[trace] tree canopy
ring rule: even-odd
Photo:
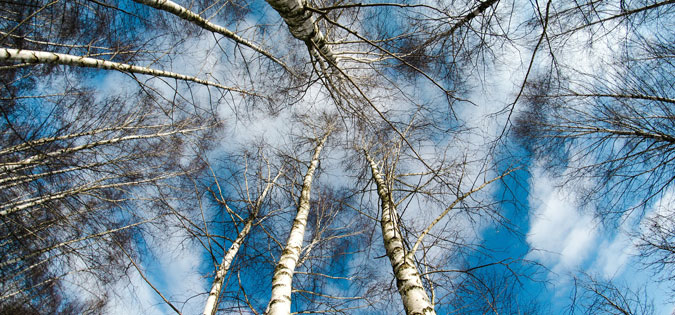
[[[518,1],[490,0],[370,2],[278,0],[255,1],[87,0],[3,1],[0,16],[0,314],[86,313],[319,314],[665,314],[674,311],[675,206],[675,115],[675,3],[671,1]]]

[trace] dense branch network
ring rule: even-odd
[[[261,314],[380,312],[415,314],[470,312],[510,313],[519,310],[517,258],[497,258],[470,238],[483,227],[506,222],[492,189],[510,183],[521,159],[547,159],[567,183],[590,178],[595,183],[584,196],[600,205],[597,215],[609,220],[640,208],[651,233],[638,233],[641,248],[654,264],[671,271],[673,231],[668,215],[646,211],[672,190],[674,151],[672,34],[643,35],[652,29],[672,27],[673,1],[599,2],[454,1],[450,3],[362,3],[294,0],[173,2],[169,0],[97,1],[30,1],[4,4],[0,14],[0,127],[0,250],[0,312],[73,313],[102,310],[120,276],[139,276],[172,311],[183,312],[178,300],[202,300],[203,315],[230,312]],[[472,106],[487,106],[475,88],[482,82],[492,83],[502,63],[513,63],[513,56],[501,51],[526,51],[530,58],[514,102],[505,97],[498,107],[510,109],[505,124],[495,109],[500,131],[509,129],[511,114],[518,116],[515,134],[530,151],[505,157],[511,134],[482,130]],[[195,288],[196,297],[183,297],[153,277],[143,259],[151,253],[146,238],[159,248],[174,235],[157,235],[172,229],[205,262],[195,269],[208,277],[208,288]],[[623,50],[602,56],[605,73],[568,63],[568,44],[579,37],[594,45],[605,39],[621,41]],[[591,278],[580,286],[588,292],[592,307],[635,313],[632,303],[615,303],[626,296],[614,288]],[[65,282],[88,287],[94,283],[101,291],[65,298]]]

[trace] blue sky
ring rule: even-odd
[[[491,188],[495,200],[507,199],[499,206],[509,226],[492,223],[482,224],[473,241],[487,247],[494,260],[510,259],[513,266],[519,266],[527,276],[523,277],[518,297],[524,301],[534,299],[544,305],[545,312],[562,314],[568,311],[573,288],[573,276],[585,272],[600,278],[639,287],[645,285],[658,310],[656,314],[671,314],[674,305],[668,301],[665,285],[650,283],[651,273],[631,257],[636,253],[630,240],[623,236],[621,228],[616,230],[604,226],[593,216],[592,209],[580,205],[574,191],[560,186],[561,182],[546,171],[535,158],[520,150],[519,159],[527,162],[524,169]],[[500,133],[506,121],[504,115],[493,115],[513,100],[523,78],[531,55],[527,50],[531,42],[523,40],[524,48],[517,45],[503,47],[502,54],[498,58],[501,62],[477,72],[469,72],[468,86],[473,89],[468,98],[478,106],[461,104],[455,109],[462,124],[474,132],[462,138],[460,147],[466,149],[473,145],[484,148],[490,140]],[[201,263],[185,257],[198,253],[179,252],[159,254],[157,259],[147,261],[148,272],[176,301],[186,298],[175,286],[175,279],[181,279],[182,287],[200,285],[206,290],[209,282],[208,278],[196,280],[194,273],[204,271],[205,256],[200,257]],[[245,143],[256,137],[262,137],[271,143],[281,146],[288,141],[289,127],[285,122],[290,119],[287,112],[275,117],[260,115],[250,122],[238,122],[231,127],[227,143]],[[568,55],[558,56],[564,60],[574,60],[578,67],[592,68],[596,58],[611,52],[613,47],[602,48],[602,44],[611,44],[612,39],[610,35],[593,50],[600,55],[588,55],[585,49],[571,49]],[[398,82],[401,86],[407,86],[417,92],[408,93],[428,102],[438,102],[444,100],[433,85],[423,80],[414,83]],[[250,25],[262,20],[274,24],[280,22],[265,4],[256,2],[251,5],[252,11],[244,22]],[[338,163],[326,169],[321,181],[347,180]],[[209,52],[214,45],[209,36],[190,40],[192,45]],[[332,106],[324,100],[318,103],[299,102],[295,108],[305,106],[310,111]],[[186,310],[198,308],[203,297],[196,296],[183,306]],[[168,312],[156,298],[153,303],[142,302],[146,308],[152,305],[161,313]],[[259,284],[267,283],[260,279],[246,279],[260,273],[247,271],[244,281]],[[221,116],[227,119],[233,115],[227,107],[220,109]],[[319,99],[320,90],[312,90],[307,99]],[[244,29],[244,26],[229,23],[231,27]],[[283,32],[282,28],[271,28],[272,32]],[[140,289],[144,296],[148,296],[147,289]],[[477,264],[486,262],[475,257]],[[542,268],[533,267],[534,263],[541,264]],[[181,275],[191,275],[189,281]],[[277,49],[285,51],[284,44]],[[395,108],[396,104],[383,105]],[[330,153],[340,155],[335,149]],[[200,291],[192,287],[192,293]],[[485,152],[478,149],[470,152]]]
[[[584,280],[587,275],[622,286],[642,289],[654,303],[657,315],[675,314],[670,283],[654,281],[656,272],[638,261],[635,235],[644,235],[647,220],[660,213],[672,213],[675,190],[669,186],[642,208],[643,212],[628,212],[616,220],[601,220],[595,213],[600,204],[584,203],[583,188],[598,184],[591,179],[565,181],[571,170],[592,160],[567,160],[554,152],[536,155],[524,149],[509,128],[523,111],[523,100],[514,104],[523,82],[546,72],[554,59],[558,70],[566,75],[581,73],[616,84],[622,71],[603,68],[605,60],[613,60],[623,53],[621,41],[631,30],[623,24],[607,24],[601,36],[583,32],[564,38],[564,44],[547,50],[546,44],[532,54],[542,29],[531,24],[531,11],[545,7],[546,2],[499,3],[495,17],[504,36],[487,36],[489,48],[474,55],[466,52],[437,65],[439,69],[464,68],[434,83],[418,74],[401,73],[396,60],[363,62],[363,58],[383,57],[375,48],[364,55],[357,52],[368,45],[350,44],[334,46],[341,64],[384,115],[402,130],[409,121],[430,121],[438,124],[410,137],[412,144],[402,144],[392,129],[372,149],[398,143],[401,147],[396,172],[416,173],[397,183],[400,214],[409,244],[453,199],[452,188],[464,192],[516,165],[521,168],[477,193],[437,224],[425,241],[425,255],[416,256],[427,265],[451,270],[486,265],[475,274],[499,282],[506,273],[512,296],[524,307],[536,300],[543,314],[569,314],[576,277]],[[242,287],[258,311],[263,311],[270,293],[271,275],[294,216],[297,189],[312,148],[307,138],[316,137],[317,131],[298,121],[336,110],[336,104],[321,80],[300,84],[279,73],[256,53],[205,31],[170,39],[160,28],[147,32],[147,39],[161,49],[139,59],[154,67],[218,81],[223,84],[270,91],[271,104],[235,93],[214,93],[215,89],[137,76],[153,94],[178,103],[191,103],[204,112],[212,110],[225,124],[214,138],[211,150],[203,155],[213,169],[196,175],[194,198],[169,200],[168,206],[195,208],[183,218],[170,217],[167,225],[148,225],[135,244],[145,276],[185,314],[200,313],[213,277],[213,260],[204,245],[227,248],[241,226],[224,213],[224,207],[215,203],[209,190],[221,189],[233,210],[245,217],[247,210],[241,195],[259,193],[265,166],[259,174],[234,155],[257,154],[251,143],[264,143],[266,156],[275,170],[283,162],[290,167],[262,212],[269,217],[256,226],[235,261],[236,274],[229,273],[221,306],[244,309]],[[402,312],[376,220],[379,208],[378,199],[364,163],[353,146],[374,140],[344,127],[327,145],[315,184],[314,209],[320,209],[317,195],[319,191],[346,192],[345,205],[327,210],[325,221],[315,221],[305,240],[315,255],[298,268],[298,288],[321,288],[322,293],[346,297],[371,294],[376,288],[389,287],[375,293],[390,297],[375,302],[373,309],[351,311],[355,314]],[[252,1],[240,15],[216,15],[223,8],[209,7],[203,14],[214,14],[213,22],[225,25],[287,60],[309,60],[305,45],[292,38],[278,15],[263,1]],[[107,311],[113,314],[164,314],[172,312],[132,268],[124,279],[114,284]],[[407,17],[391,14],[401,8],[387,8],[388,14],[369,19],[370,8],[363,10],[361,23],[346,15],[335,18],[365,35],[379,25],[387,35],[399,36]],[[89,83],[103,96],[123,96],[139,89],[130,76],[96,70]],[[445,174],[457,183],[434,182],[428,187],[438,195],[429,197],[421,193],[405,198],[405,182],[414,185],[430,178],[416,153],[432,165],[446,164],[462,175]],[[474,276],[456,277],[454,271],[438,275],[439,313],[462,310],[453,302],[453,287]],[[69,279],[68,290],[85,297],[90,282],[85,277]],[[449,3],[453,15],[464,16],[473,6],[473,2]],[[326,33],[332,41],[355,38],[335,27]],[[359,110],[372,117],[372,126],[388,126],[366,105]],[[584,143],[569,143],[562,150],[571,155],[584,150]],[[319,271],[337,278],[320,283],[306,273]],[[436,84],[455,91],[461,100],[449,104],[447,95]],[[307,88],[290,96],[282,95],[286,84]],[[323,242],[312,243],[318,224],[326,228]],[[204,228],[220,236],[210,239],[190,233]],[[563,170],[550,168],[545,159],[562,159]],[[302,310],[308,305],[299,294],[293,310]],[[619,11],[611,6],[596,13],[600,18]],[[435,10],[420,9],[419,17],[437,17]],[[648,24],[638,27],[639,32],[648,33],[656,26]],[[345,126],[355,121],[341,108]],[[589,159],[613,155],[612,150],[591,155]],[[477,35],[471,30],[464,45],[470,45]],[[551,32],[564,30],[564,23],[557,21]],[[298,62],[300,70],[313,71],[308,63]],[[633,195],[621,200],[621,205],[635,203]],[[150,210],[138,207],[138,216],[150,215]],[[34,92],[47,93],[51,87],[47,84]],[[220,248],[213,252],[217,262],[224,251]],[[186,144],[185,156],[195,155]],[[673,73],[664,73],[665,79],[673,80]],[[360,305],[360,299],[344,305]]]

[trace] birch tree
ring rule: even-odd
[[[143,6],[122,7],[96,2],[56,1],[50,2],[31,1],[5,5],[1,32],[3,85],[2,106],[3,121],[1,170],[3,231],[3,276],[2,305],[24,303],[48,313],[62,311],[60,303],[68,304],[56,294],[63,280],[92,275],[102,287],[90,297],[105,301],[108,283],[116,282],[127,263],[122,257],[127,256],[137,269],[133,238],[142,234],[142,223],[158,224],[166,220],[167,209],[157,209],[162,194],[153,194],[176,184],[176,178],[198,170],[200,166],[183,150],[201,150],[219,125],[213,117],[204,119],[204,111],[183,95],[180,85],[166,84],[175,91],[173,100],[158,92],[158,86],[139,79],[136,75],[169,79],[216,87],[216,91],[235,91],[212,80],[151,67],[164,52],[152,49],[168,49],[141,32],[128,32],[129,25],[149,28],[156,16],[143,18]],[[128,75],[138,84],[138,91],[124,90],[129,86],[107,91],[92,86],[96,76],[86,69],[119,71]],[[133,211],[136,206],[144,211]],[[152,36],[162,36],[160,31]]]
[[[393,269],[396,280],[398,290],[402,299],[406,314],[436,314],[436,313],[426,292],[415,263],[411,255],[407,255],[398,225],[399,215],[397,214],[394,202],[385,182],[381,175],[376,163],[365,150],[364,153],[371,169],[373,179],[377,185],[378,195],[382,203],[381,226],[385,248]]]
[[[507,46],[530,54],[522,59],[530,67],[517,84],[526,87],[538,52],[547,50],[554,58],[559,52],[555,46],[577,31],[596,32],[595,25],[668,9],[669,0],[592,18],[578,30],[566,24],[565,17],[585,17],[602,5],[591,2],[569,7],[548,2],[456,1],[449,3],[365,3],[275,0],[251,2],[95,1],[12,2],[3,9],[0,31],[0,69],[3,73],[3,141],[0,164],[0,218],[6,219],[6,248],[26,248],[17,252],[7,250],[8,274],[17,275],[5,291],[18,301],[41,302],[28,292],[77,269],[75,264],[37,269],[34,265],[77,256],[90,260],[87,271],[108,264],[85,248],[92,243],[108,251],[109,266],[132,265],[143,274],[142,253],[135,251],[134,242],[143,235],[142,224],[163,224],[168,217],[204,248],[208,286],[203,293],[203,313],[211,315],[219,310],[273,314],[324,312],[379,311],[431,314],[461,310],[461,291],[481,296],[479,310],[500,313],[499,300],[513,297],[486,285],[478,290],[455,290],[464,282],[470,289],[484,284],[472,271],[496,266],[510,269],[510,263],[496,260],[470,267],[466,258],[477,246],[466,236],[503,219],[488,187],[510,174],[495,158],[508,129],[484,142],[485,150],[466,138],[485,135],[465,106],[474,106],[476,80],[491,80],[493,65],[512,57],[498,51]],[[264,147],[287,160],[257,168],[269,170],[249,173],[247,159],[226,159],[230,165],[212,168],[206,162],[230,149],[239,134],[256,133],[283,142],[288,134],[307,129],[308,124],[323,132],[313,140],[313,153],[308,165],[299,144],[292,150],[281,149],[285,144],[266,142]],[[345,158],[330,170],[339,181],[354,181],[349,186],[319,181],[320,161]],[[613,136],[636,135],[666,144],[664,132],[621,130]],[[361,270],[325,271],[352,259],[367,263]],[[392,273],[378,273],[376,251],[388,258]],[[524,90],[512,101],[505,101],[497,116],[510,116]],[[149,278],[143,278],[176,313],[180,311]],[[329,136],[336,139],[330,158],[323,148]],[[397,294],[403,303],[389,303],[384,296]],[[276,126],[273,119],[301,116],[304,120],[287,119]],[[239,173],[222,180],[227,166]],[[34,278],[23,285],[21,276],[33,271]],[[366,202],[374,190],[379,206]],[[99,110],[77,115],[89,105]],[[319,118],[324,111],[332,113],[329,119]],[[219,134],[224,121],[230,129]],[[420,218],[405,214],[417,211]]]
[[[245,199],[248,210],[246,217],[242,217],[244,211],[238,211],[231,208],[222,194],[222,189],[217,177],[214,177],[217,190],[211,190],[211,192],[217,202],[223,206],[228,214],[237,217],[243,225],[236,235],[227,249],[223,251],[223,256],[220,262],[217,266],[211,289],[204,308],[204,315],[211,315],[216,314],[218,307],[218,303],[225,280],[238,253],[255,224],[259,224],[265,217],[261,210],[279,178],[284,173],[281,167],[274,176],[269,159],[263,155],[257,158],[264,160],[267,174],[261,173],[265,170],[261,169],[255,170],[254,176],[249,179],[249,168],[255,166],[246,157],[245,168],[242,175],[246,177],[240,191],[246,192]],[[249,195],[256,181],[257,180],[266,180],[258,196],[253,196]],[[205,230],[209,239],[208,230]]]
[[[550,17],[557,22],[549,32],[547,65],[528,86],[526,107],[517,121],[516,131],[529,142],[526,146],[553,172],[562,176],[566,185],[580,191],[584,198],[583,202],[593,208],[596,216],[609,226],[622,226],[643,251],[637,258],[653,268],[656,274],[668,274],[659,278],[672,280],[672,271],[664,257],[672,257],[668,250],[663,250],[672,244],[670,221],[653,210],[670,203],[669,195],[672,190],[673,98],[672,34],[658,31],[653,36],[645,35],[652,30],[672,27],[673,6],[670,2],[637,2],[627,5],[615,2],[601,4],[586,2],[573,6],[560,5]],[[602,48],[595,53],[582,46],[581,50],[590,52],[598,66],[580,67],[559,56],[564,56],[564,42],[579,39]],[[595,38],[607,38],[604,42]]]
[[[302,190],[301,190],[297,213],[292,225],[287,242],[275,270],[272,280],[272,294],[267,308],[264,314],[290,314],[291,306],[291,285],[293,276],[303,245],[305,231],[310,208],[310,199],[311,187],[314,175],[319,163],[319,157],[323,147],[331,132],[329,129],[317,142],[314,152],[310,161],[308,169],[303,179]]]
[[[111,113],[97,112],[95,104],[87,103],[89,110],[75,111],[86,99],[76,101],[76,106],[56,112],[77,117],[76,122],[59,124],[54,121],[43,124],[43,130],[20,129],[20,121],[11,121],[3,136],[8,140],[2,150],[3,168],[0,178],[3,187],[1,214],[3,218],[2,236],[3,248],[3,303],[32,303],[41,301],[30,297],[51,287],[59,287],[58,282],[79,273],[92,275],[103,283],[112,282],[125,264],[120,261],[117,243],[129,250],[131,236],[140,231],[140,222],[161,221],[161,213],[134,211],[133,206],[151,205],[152,195],[139,196],[140,191],[148,193],[154,189],[159,189],[176,177],[189,173],[192,166],[183,167],[169,156],[180,157],[176,153],[178,137],[203,131],[203,127],[189,127],[193,122],[185,121],[177,125],[163,124],[152,124],[151,114],[136,112],[125,113],[116,110],[114,120],[98,125]],[[164,147],[165,153],[155,151],[155,147]],[[31,279],[42,279],[33,284]],[[106,295],[103,289],[98,297]]]

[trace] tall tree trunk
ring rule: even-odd
[[[114,180],[119,177],[110,177],[93,181],[83,185],[73,188],[54,193],[39,196],[25,199],[21,199],[13,201],[0,205],[0,218],[18,211],[38,206],[47,202],[57,200],[61,200],[69,197],[87,193],[94,197],[97,197],[91,193],[92,191],[113,188],[117,188],[129,186],[135,186],[153,182],[185,174],[185,172],[175,172],[173,173],[168,173],[156,176],[157,177],[148,178],[135,181],[117,182],[106,184],[101,183],[105,180]]]
[[[216,273],[209,296],[205,305],[203,315],[214,315],[217,310],[218,301],[221,293],[222,287],[225,277],[229,271],[232,262],[243,242],[251,230],[254,221],[257,217],[263,202],[265,198],[276,182],[278,178],[282,175],[283,171],[279,171],[275,178],[268,182],[264,189],[258,197],[252,206],[254,210],[246,221],[245,225],[229,248],[225,253]]]
[[[306,0],[266,0],[280,15],[287,25],[292,35],[296,38],[305,42],[311,53],[315,51],[329,61],[330,64],[336,65],[336,61],[332,51],[327,45],[325,37],[316,24],[316,20],[312,16],[312,12],[306,8]]]
[[[299,258],[303,243],[305,230],[310,206],[310,192],[314,173],[319,163],[319,155],[330,133],[330,130],[320,140],[316,147],[308,170],[304,178],[296,216],[285,247],[275,269],[272,284],[272,294],[265,313],[266,315],[290,314],[291,304],[292,278]]]
[[[364,149],[365,156],[370,165],[372,176],[377,186],[377,190],[381,203],[382,210],[381,225],[382,235],[386,252],[392,266],[398,290],[400,294],[407,315],[425,315],[436,314],[433,306],[422,284],[421,278],[417,270],[413,257],[406,254],[399,228],[397,223],[398,217],[391,193],[388,188],[378,169],[377,164]]]
[[[160,70],[139,66],[80,56],[43,51],[26,50],[22,50],[10,48],[0,48],[0,61],[6,61],[21,62],[31,64],[57,64],[101,69],[132,73],[143,74],[160,77],[172,78],[178,80],[189,81],[209,86],[213,86],[221,89],[251,95],[256,94],[240,89],[226,86],[210,81],[201,79],[194,77],[168,71]]]
[[[217,312],[217,307],[220,294],[225,277],[241,245],[250,231],[254,220],[253,218],[249,218],[244,227],[240,232],[235,240],[231,245],[224,256],[220,264],[213,282],[212,287],[206,302],[203,315],[213,315]]]
[[[8,173],[24,166],[35,164],[45,159],[50,158],[57,157],[101,146],[115,144],[121,142],[133,140],[139,140],[165,137],[180,134],[185,134],[204,129],[207,127],[198,127],[200,128],[183,129],[164,132],[158,132],[153,134],[139,135],[131,135],[108,139],[104,139],[72,147],[68,147],[47,153],[42,153],[31,156],[18,161],[12,161],[0,163],[0,174],[4,173]]]

